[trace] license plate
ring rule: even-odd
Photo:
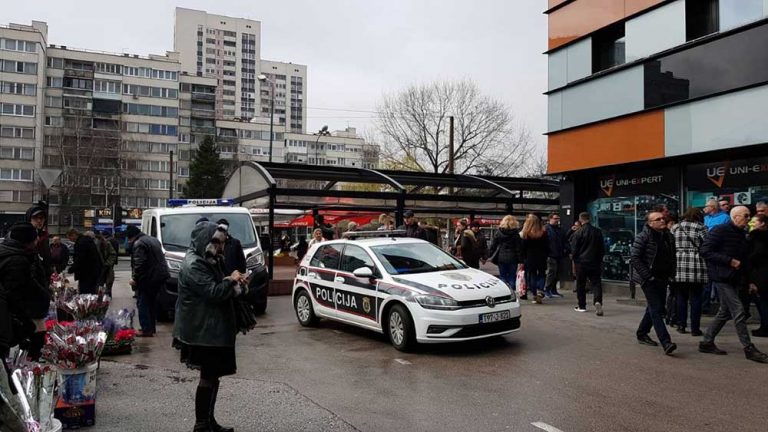
[[[479,323],[490,323],[500,321],[507,320],[511,318],[511,314],[509,310],[504,310],[506,311],[501,311],[489,313],[481,314],[479,316]]]

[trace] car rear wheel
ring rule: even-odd
[[[314,312],[311,299],[308,293],[304,289],[297,294],[294,304],[297,318],[300,324],[305,327],[317,325],[318,319]]]
[[[405,352],[411,351],[415,346],[415,335],[413,322],[411,317],[406,308],[400,304],[396,304],[389,310],[387,320],[386,330],[389,338],[392,344],[397,350]]]

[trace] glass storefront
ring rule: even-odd
[[[679,213],[680,196],[674,193],[677,183],[678,176],[674,168],[653,173],[629,173],[599,177],[599,184],[592,188],[594,199],[587,203],[587,211],[591,214],[594,225],[602,230],[606,245],[606,254],[604,259],[603,278],[607,280],[629,281],[629,261],[630,249],[635,237],[643,228],[647,214],[657,205],[664,204],[673,213]]]
[[[704,207],[707,200],[711,198],[728,200],[732,206],[737,205],[753,206],[760,201],[768,201],[768,158],[758,158],[747,160],[725,161],[710,164],[692,165],[687,167],[686,176],[686,206]]]

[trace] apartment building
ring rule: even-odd
[[[275,89],[275,125],[282,125],[296,132],[304,132],[306,113],[305,97],[306,81],[306,65],[260,60],[261,25],[259,21],[212,14],[202,11],[177,7],[175,11],[174,50],[179,53],[182,70],[191,75],[211,77],[217,80],[216,105],[216,119],[236,119],[249,120],[256,117],[270,117],[271,83]],[[258,77],[262,73],[269,81],[259,82]]]
[[[269,160],[270,148],[270,127],[268,119],[255,118],[249,121],[236,119],[216,121],[217,141],[221,158],[225,160],[265,162]],[[272,141],[272,162],[284,162],[284,143],[285,129],[280,125],[275,125],[273,129],[274,137]]]
[[[378,146],[366,143],[364,139],[358,136],[355,128],[349,127],[342,131],[336,131],[328,135],[322,135],[287,133],[285,137],[285,162],[291,163],[373,169],[378,167],[379,150]]]
[[[47,193],[40,178],[43,120],[43,89],[45,81],[45,64],[47,44],[47,24],[33,20],[32,25],[11,24],[7,26],[0,26],[0,225],[13,222],[27,209],[33,200],[40,199]]]
[[[577,0],[573,1],[549,0],[549,27],[548,134],[549,172],[566,178],[562,192],[564,221],[581,211],[591,212],[595,225],[603,229],[608,245],[603,277],[615,280],[628,280],[628,256],[632,239],[643,226],[645,217],[654,205],[665,204],[677,214],[692,206],[703,207],[709,197],[728,199],[733,204],[751,205],[768,199],[768,78],[766,43],[768,39],[768,3],[764,0]]]

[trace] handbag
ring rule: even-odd
[[[517,272],[516,279],[516,286],[518,293],[519,296],[525,296],[527,292],[527,287],[525,279],[525,270],[520,270]]]

